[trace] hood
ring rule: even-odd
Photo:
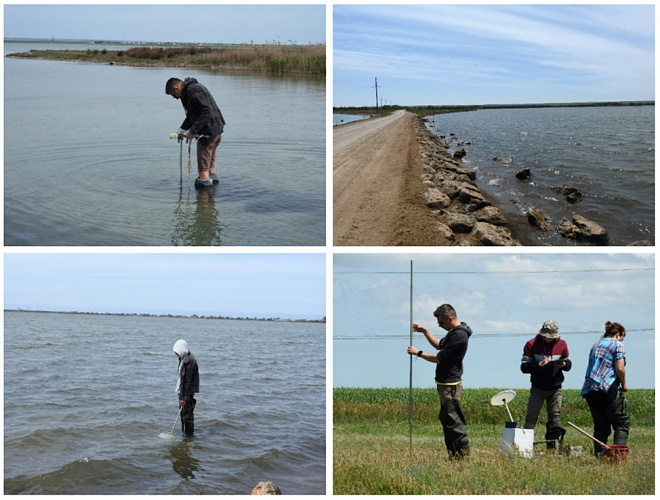
[[[190,84],[197,83],[198,83],[198,80],[194,78],[188,77],[186,79],[185,77],[183,84],[184,88]]]
[[[185,360],[189,354],[190,350],[185,340],[181,339],[176,342],[173,347],[173,351],[177,354],[181,360]]]
[[[453,329],[456,330],[461,330],[465,331],[468,337],[469,338],[472,334],[473,333],[470,327],[466,323],[462,322],[460,322],[462,323],[458,326]]]

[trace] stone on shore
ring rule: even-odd
[[[439,209],[449,207],[451,204],[451,200],[449,196],[438,189],[434,187],[429,188],[425,193],[426,205],[430,208]]]
[[[264,481],[258,483],[252,491],[251,495],[281,495],[281,491],[278,486],[270,482],[262,482]]]
[[[579,215],[573,215],[573,220],[572,222],[564,218],[558,227],[558,231],[562,236],[573,239],[583,239],[592,243],[600,245],[606,245],[609,240],[609,236],[606,230],[597,223]]]
[[[453,157],[459,159],[461,159],[467,155],[465,148],[462,148],[454,152]]]
[[[516,173],[516,178],[522,180],[526,180],[530,178],[531,177],[531,173],[530,168],[523,168],[523,169]]]
[[[456,213],[452,212],[445,212],[444,217],[446,225],[455,233],[470,233],[477,221],[475,217],[467,214]]]
[[[583,197],[582,193],[576,188],[572,186],[560,185],[551,188],[555,191],[565,195],[568,202],[575,203],[581,201]]]
[[[503,226],[507,225],[507,220],[503,213],[499,208],[492,206],[486,206],[477,211],[473,214],[479,222],[485,222],[497,226]]]
[[[540,229],[543,233],[548,233],[550,229],[550,226],[547,221],[545,214],[539,209],[530,209],[527,214],[528,221],[531,225],[536,227]]]
[[[520,243],[515,240],[508,229],[483,222],[477,222],[474,226],[471,234],[484,245],[493,246],[520,246]]]
[[[475,209],[477,209],[490,205],[490,202],[486,200],[481,192],[475,185],[471,184],[464,184],[461,188],[459,192],[459,200],[463,203],[467,205],[472,205],[476,207]]]

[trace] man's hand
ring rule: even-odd
[[[185,406],[185,400],[180,400],[180,406],[183,407]]]
[[[186,134],[186,138],[189,140],[191,140],[195,137],[193,133],[189,130]]]
[[[418,323],[413,323],[413,330],[416,332],[421,332],[423,333],[427,331],[426,327]]]
[[[413,346],[409,346],[407,349],[407,353],[413,355],[417,355],[417,354],[419,351],[420,350]]]

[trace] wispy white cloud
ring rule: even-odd
[[[491,94],[498,95],[497,86],[502,83],[516,86],[528,94],[548,92],[562,86],[567,96],[572,91],[577,97],[590,93],[611,94],[613,99],[624,98],[639,94],[638,98],[652,98],[654,89],[654,24],[645,18],[653,17],[653,6],[492,6],[418,5],[409,6],[336,6],[334,68],[337,75],[350,72],[378,74],[385,82],[389,77],[391,89],[395,86],[401,95],[404,91],[404,78],[408,82],[438,81],[444,84],[443,89],[462,86],[464,95],[492,86]],[[431,87],[409,86],[410,92],[432,94]]]

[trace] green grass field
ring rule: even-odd
[[[463,461],[448,461],[438,416],[439,406],[437,392],[433,389],[417,389],[413,390],[412,447],[410,441],[408,389],[335,389],[333,409],[333,490],[335,494],[639,494],[654,494],[655,475],[654,390],[630,390],[626,396],[631,417],[630,452],[627,461],[616,463],[596,459],[592,453],[593,442],[564,423],[569,420],[590,433],[593,427],[588,408],[576,390],[564,390],[562,420],[567,430],[563,447],[583,446],[583,456],[574,457],[548,451],[541,445],[534,446],[534,458],[527,459],[514,455],[504,455],[500,452],[502,429],[508,417],[505,407],[492,407],[489,400],[499,389],[467,389],[462,397],[462,408],[467,420],[471,451],[470,457]],[[524,419],[529,391],[520,389],[509,406],[515,419]],[[536,439],[542,439],[545,432],[545,407],[536,429]]]

